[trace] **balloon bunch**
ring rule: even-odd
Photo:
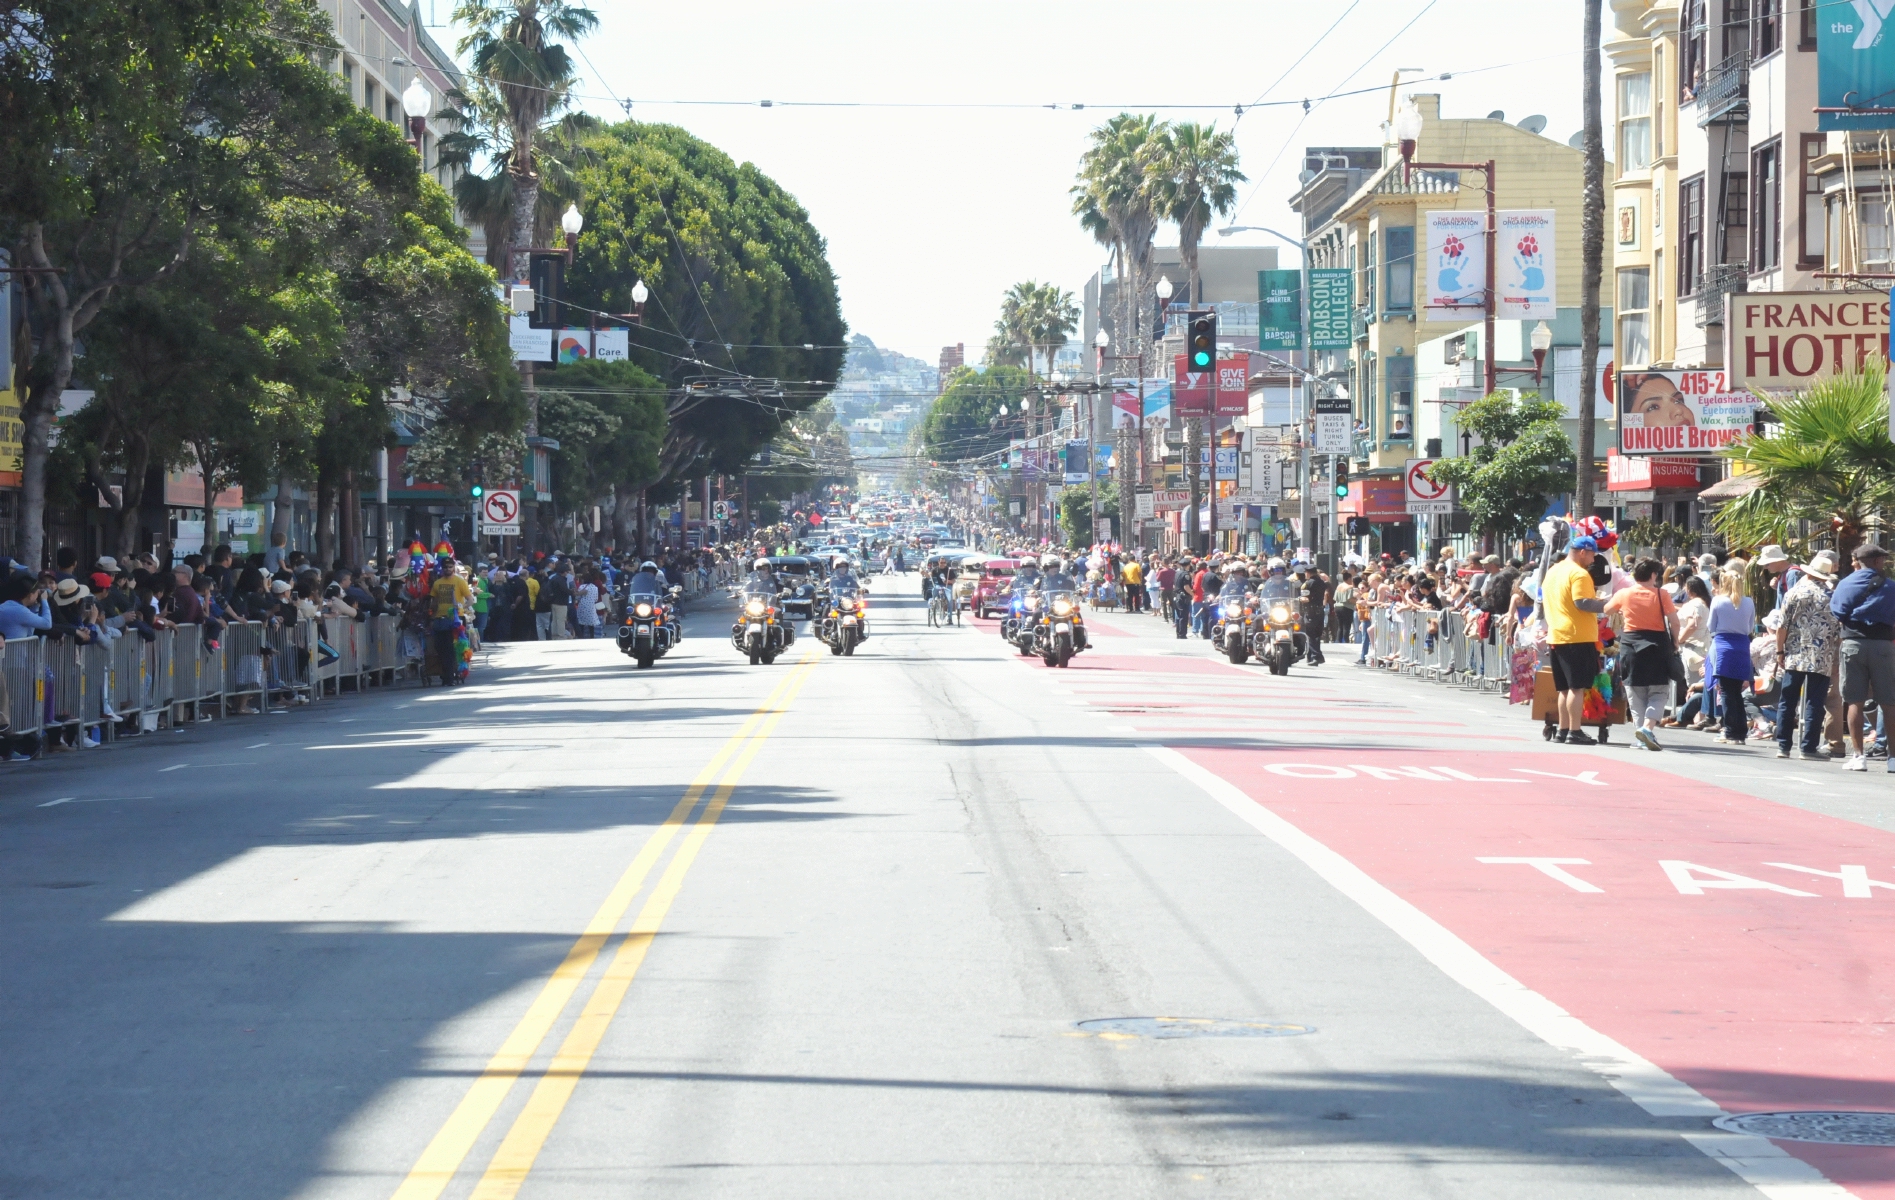
[[[1593,538],[1599,552],[1608,551],[1616,545],[1618,540],[1616,533],[1611,530],[1603,519],[1596,516],[1588,516],[1572,521],[1572,536],[1588,536]]]

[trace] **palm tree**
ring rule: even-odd
[[[1719,453],[1760,478],[1757,488],[1716,512],[1712,524],[1734,545],[1753,547],[1771,543],[1810,548],[1815,542],[1832,539],[1843,560],[1860,543],[1875,514],[1895,509],[1895,444],[1890,437],[1884,372],[1872,367],[1862,373],[1828,378],[1790,399],[1772,401],[1768,407],[1780,427],[1767,436],[1749,435]]]
[[[513,142],[508,113],[495,88],[478,81],[469,93],[452,92],[440,117],[456,127],[439,139],[439,162],[456,169],[453,193],[462,216],[485,230],[486,262],[504,274],[509,268],[515,192],[510,166]],[[565,112],[542,126],[535,134],[533,155],[539,178],[533,229],[526,245],[547,245],[567,204],[581,201],[574,173],[590,156],[584,138],[604,125],[598,118],[582,112]],[[553,107],[564,107],[566,88],[560,88]]]
[[[1033,288],[1033,299],[1029,312],[1029,330],[1031,343],[1045,353],[1047,377],[1052,376],[1055,357],[1078,326],[1081,311],[1070,291],[1063,291],[1051,283],[1042,285],[1026,285]]]
[[[540,185],[535,141],[546,121],[567,103],[575,68],[565,47],[547,36],[574,40],[595,29],[599,21],[593,11],[569,0],[458,0],[453,19],[469,26],[456,48],[459,53],[471,55],[471,76],[494,89],[507,129],[507,171],[511,184],[511,226],[507,242],[512,275],[523,279],[527,272],[526,251],[532,245]]]
[[[1102,227],[1112,239],[1119,268],[1117,299],[1121,352],[1143,353],[1144,333],[1140,319],[1145,277],[1148,273],[1157,221],[1145,168],[1155,134],[1163,127],[1154,114],[1138,115],[1121,112],[1091,132],[1089,149],[1082,155],[1078,180],[1071,190],[1074,197],[1073,211],[1097,238]]]
[[[1033,368],[1032,315],[1038,285],[1030,282],[1014,284],[1003,297],[1000,314],[995,324],[995,333],[987,344],[986,360],[989,365],[1025,366],[1029,371]]]
[[[1190,279],[1192,302],[1202,304],[1202,288],[1199,267],[1199,247],[1203,233],[1213,216],[1230,212],[1236,202],[1235,185],[1247,179],[1239,170],[1233,132],[1217,130],[1215,126],[1186,122],[1158,129],[1145,168],[1155,212],[1178,225],[1181,255]]]

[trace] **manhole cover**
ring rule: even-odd
[[[1719,1117],[1712,1122],[1717,1128],[1775,1139],[1805,1142],[1871,1146],[1895,1146],[1895,1112],[1853,1111],[1787,1111],[1742,1114]]]
[[[1313,1027],[1291,1024],[1216,1018],[1161,1017],[1130,1017],[1097,1019],[1079,1022],[1077,1028],[1087,1033],[1161,1039],[1200,1037],[1281,1037],[1296,1036],[1314,1032]]]

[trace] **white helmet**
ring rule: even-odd
[[[1279,556],[1272,556],[1268,562],[1268,568],[1271,572],[1285,570],[1286,565],[1283,559]]]
[[[770,569],[770,564],[768,558],[758,558],[753,565],[753,569],[758,570],[766,570]]]
[[[1058,555],[1049,553],[1043,556],[1041,561],[1041,565],[1044,570],[1052,571],[1060,569],[1061,565],[1061,560]]]

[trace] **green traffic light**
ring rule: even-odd
[[[473,485],[471,489],[471,494],[473,498],[478,499],[483,495],[484,491],[483,487],[479,485]]]
[[[1337,498],[1342,499],[1346,499],[1349,494],[1349,489],[1346,483],[1336,484],[1334,491]]]
[[[1210,365],[1210,356],[1206,353],[1202,351],[1197,351],[1194,356],[1194,364],[1200,367],[1204,367]]]

